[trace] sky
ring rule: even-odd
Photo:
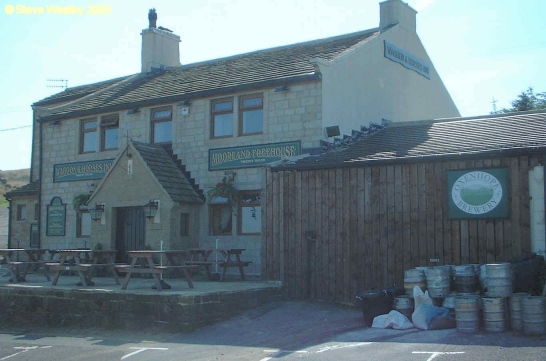
[[[379,0],[109,0],[92,1],[2,0],[0,7],[0,115],[0,170],[24,169],[30,167],[32,104],[64,89],[55,87],[66,83],[50,80],[67,80],[68,87],[88,84],[140,72],[141,30],[148,27],[147,13],[150,8],[156,8],[158,16],[157,25],[168,28],[181,37],[180,51],[182,65],[278,46],[344,34],[379,27]],[[536,92],[546,92],[546,73],[543,68],[546,57],[546,0],[406,0],[417,12],[417,32],[432,62],[452,97],[462,116],[486,115],[495,109],[508,108],[521,92],[532,86]],[[83,9],[82,14],[52,14],[49,10],[57,5]]]

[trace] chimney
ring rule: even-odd
[[[156,25],[157,15],[155,9],[150,9],[148,16],[149,28],[142,30],[141,72],[146,73],[151,72],[153,68],[160,68],[165,67],[180,66],[180,52],[179,50],[180,36],[173,34],[171,30]]]
[[[406,3],[405,3],[400,0],[388,0],[380,3],[380,30],[390,25],[398,24],[405,29],[412,32],[416,33],[416,17],[417,11],[412,8]]]

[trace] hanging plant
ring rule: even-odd
[[[80,194],[76,196],[75,196],[73,200],[73,206],[76,211],[80,212],[82,206],[86,206],[91,196],[91,194]]]
[[[237,204],[240,191],[234,186],[234,177],[232,176],[225,175],[220,182],[217,183],[207,194],[207,198],[209,202],[213,201],[217,197],[225,198],[234,210]]]

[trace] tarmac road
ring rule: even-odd
[[[268,304],[243,313],[229,320],[201,329],[190,334],[151,333],[140,330],[124,331],[85,330],[76,328],[67,329],[10,328],[2,324],[0,332],[0,360],[87,360],[101,361],[122,360],[132,361],[155,360],[220,360],[235,361],[302,360],[379,360],[383,359],[419,361],[524,360],[546,360],[546,336],[530,337],[509,332],[495,333],[464,334],[453,329],[436,331],[378,329],[366,328],[360,310],[352,308],[344,308],[324,303],[291,301]]]

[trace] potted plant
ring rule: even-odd
[[[214,188],[213,188],[207,192],[207,198],[209,202],[214,201],[215,198],[219,197],[227,199],[227,201],[231,206],[232,210],[235,210],[237,205],[239,194],[240,191],[234,186],[234,174],[228,175],[226,174],[221,181],[216,184]]]

